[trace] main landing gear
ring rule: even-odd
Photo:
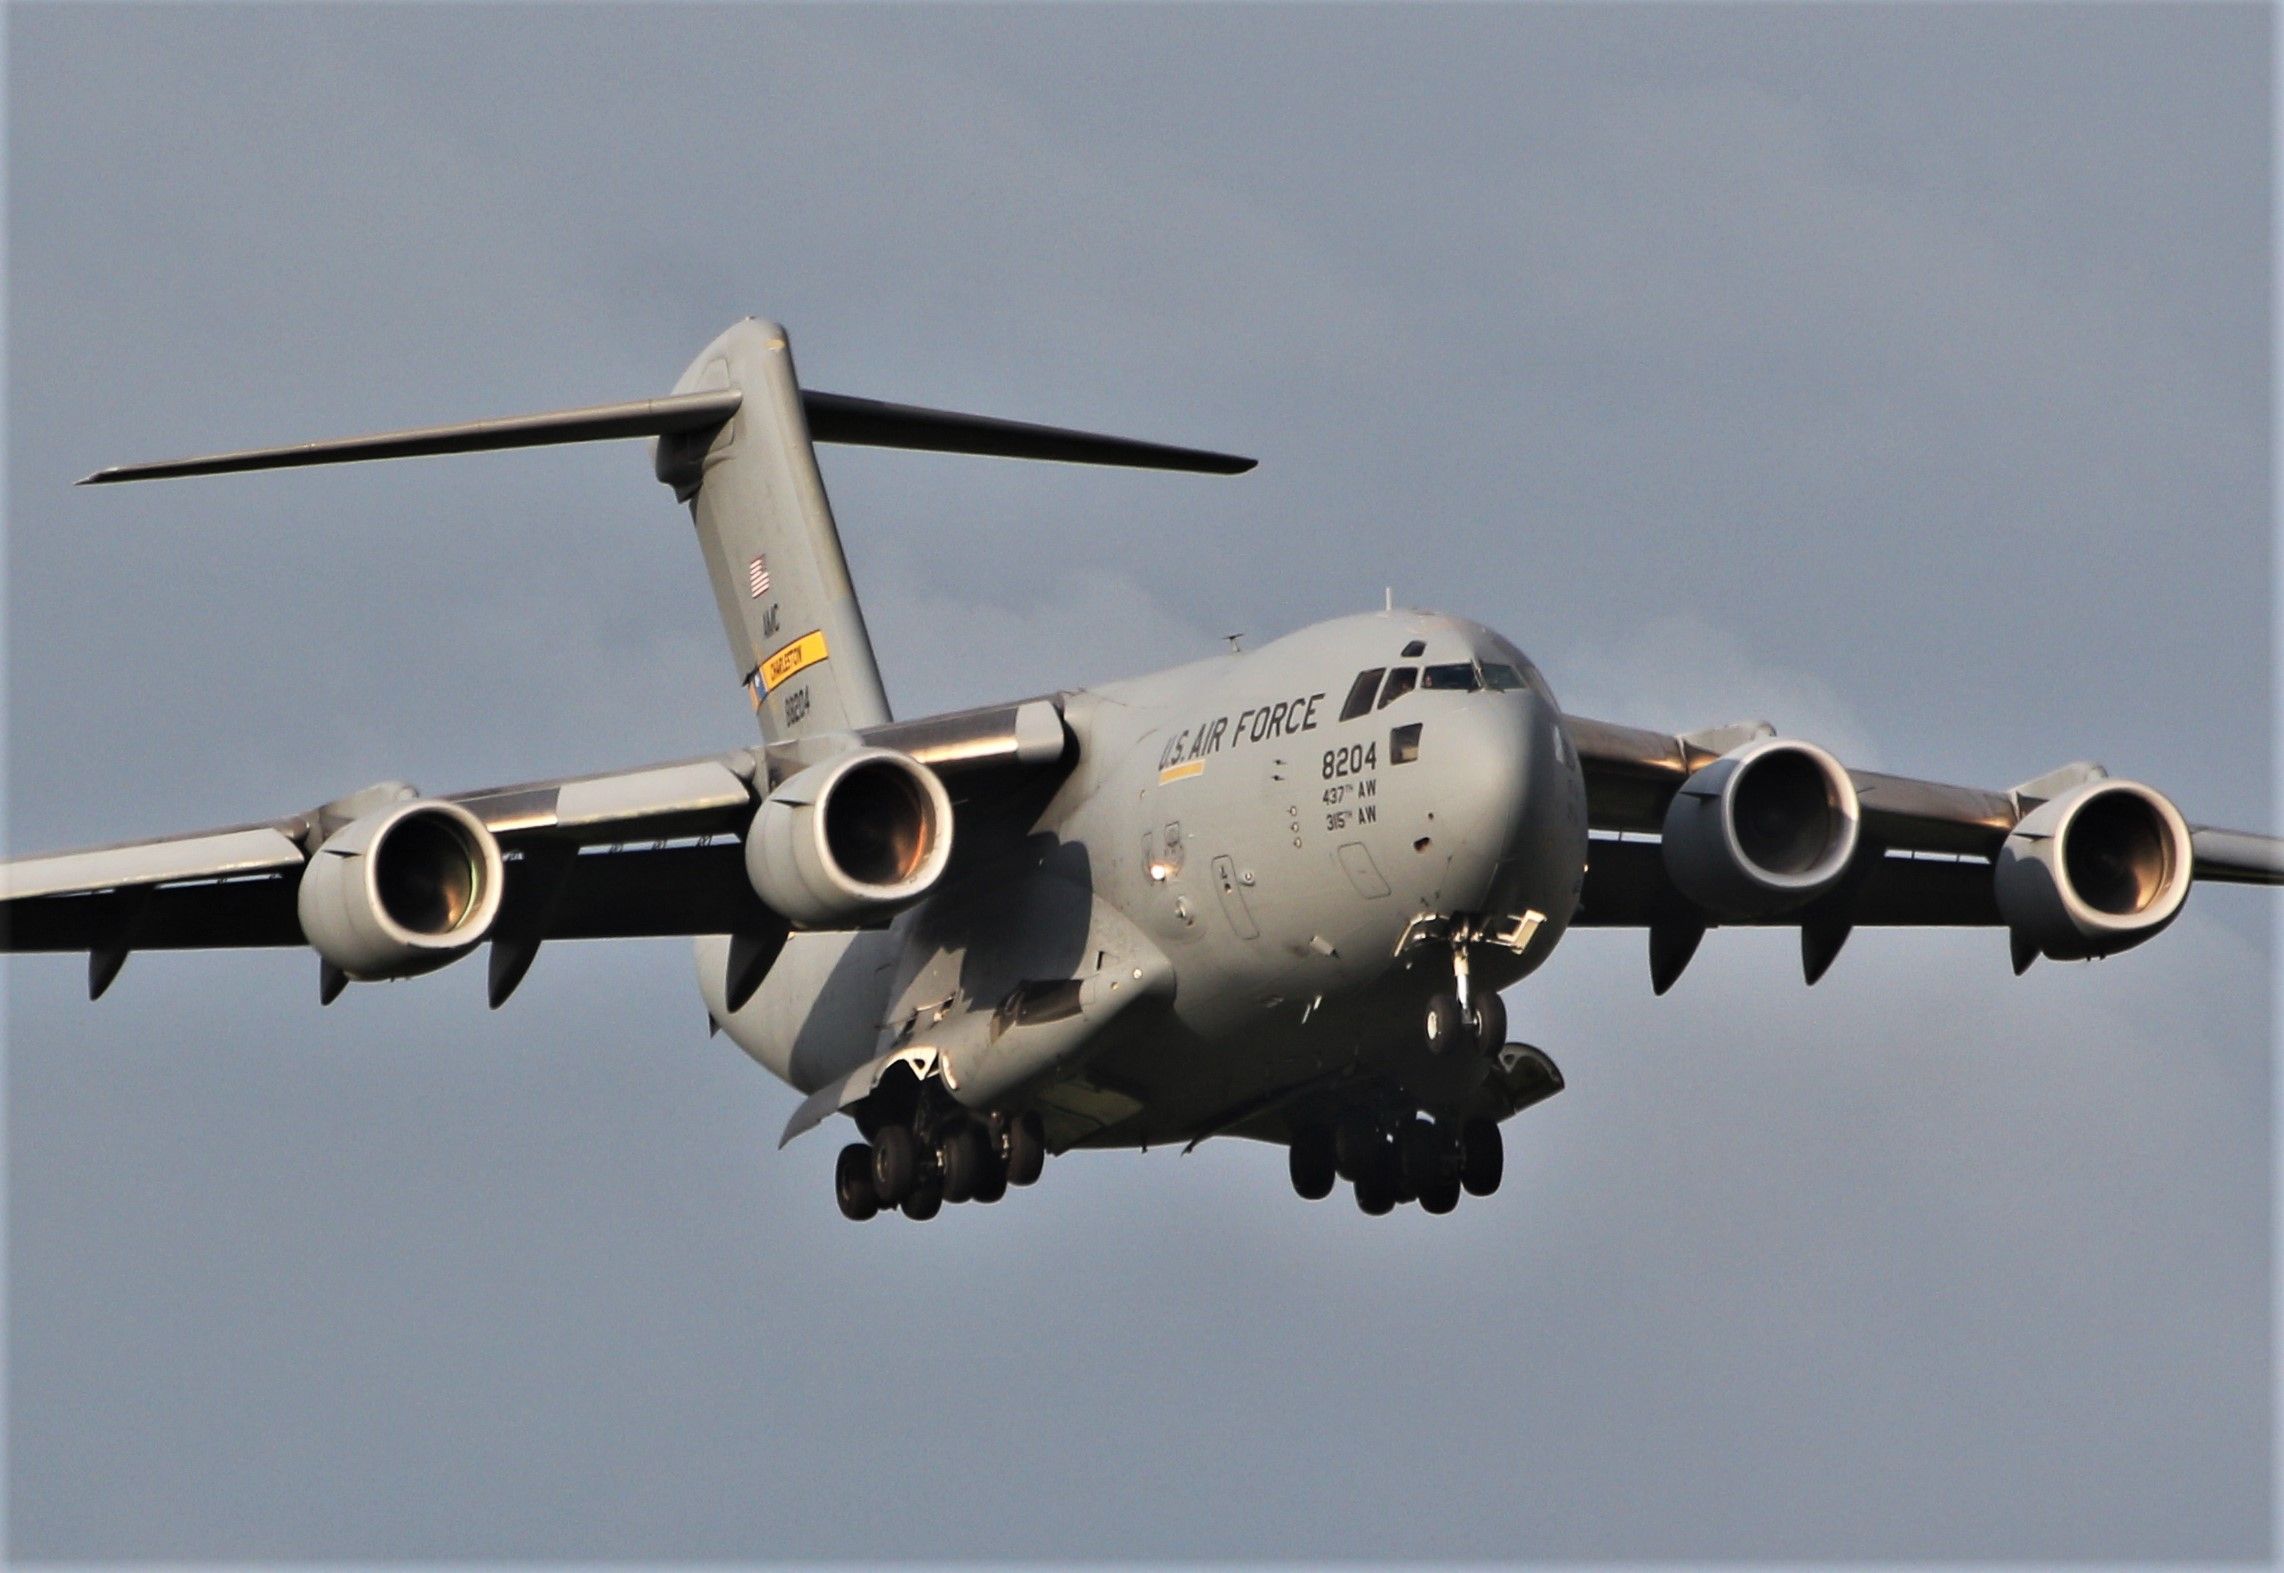
[[[844,1216],[858,1222],[895,1208],[916,1221],[934,1217],[946,1203],[997,1203],[1011,1186],[1029,1186],[1041,1176],[1047,1152],[1043,1125],[1036,1111],[1012,1117],[995,1114],[980,1120],[961,1113],[950,1117],[885,1123],[876,1130],[871,1143],[852,1143],[841,1150],[835,1172],[836,1199]]]
[[[1307,1125],[1294,1131],[1288,1155],[1294,1191],[1307,1201],[1324,1199],[1340,1178],[1351,1182],[1358,1207],[1367,1214],[1381,1217],[1403,1202],[1417,1201],[1427,1213],[1446,1214],[1455,1208],[1462,1191],[1482,1197],[1496,1192],[1503,1175],[1503,1142],[1498,1124],[1486,1118],[1432,1122],[1414,1114],[1389,1127],[1361,1115],[1350,1115],[1333,1126]]]
[[[1495,990],[1474,991],[1471,987],[1468,947],[1462,942],[1453,946],[1454,991],[1433,996],[1428,1003],[1424,1025],[1425,1044],[1431,1053],[1442,1055],[1463,1049],[1494,1055],[1506,1042],[1507,1019],[1504,1004]]]

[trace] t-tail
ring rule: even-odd
[[[768,741],[853,730],[890,720],[888,703],[812,445],[827,442],[1222,474],[1249,471],[1255,461],[1236,456],[807,390],[798,385],[786,332],[775,323],[748,318],[727,329],[690,364],[670,397],[110,468],[83,478],[89,484],[634,437],[653,437],[655,474],[689,505],[732,656]]]

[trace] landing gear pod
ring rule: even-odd
[[[949,797],[936,774],[904,753],[868,747],[796,773],[763,802],[745,839],[745,865],[753,889],[770,908],[798,927],[842,930],[885,918],[923,898],[941,878],[951,855],[953,818]]]
[[[2192,844],[2186,822],[2169,800],[2149,787],[2123,780],[2098,780],[2082,784],[2050,800],[2024,817],[2007,837],[1996,860],[1995,891],[1998,906],[2015,939],[2019,971],[2033,953],[2060,960],[2086,959],[2114,954],[2155,936],[2176,917],[2192,883]]]
[[[304,936],[321,957],[349,978],[364,981],[410,977],[442,967],[483,941],[497,916],[504,892],[504,865],[496,839],[474,814],[456,803],[414,799],[366,814],[327,839],[309,861],[298,887],[297,908]]]
[[[1805,904],[1835,885],[1856,852],[1860,826],[1859,800],[1847,771],[1824,749],[1789,739],[1762,738],[1741,746],[1696,772],[1679,788],[1668,807],[1663,827],[1663,859],[1676,888],[1710,915],[1735,920],[1766,918]]]

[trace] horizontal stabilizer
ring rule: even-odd
[[[101,484],[664,435],[715,427],[736,413],[744,394],[732,388],[681,393],[647,400],[104,468],[83,478],[78,484]],[[959,413],[804,390],[801,398],[812,441],[1216,474],[1239,474],[1256,466],[1249,458]]]
[[[813,441],[819,442],[1216,474],[1239,474],[1253,469],[1257,461],[1249,458],[993,418],[806,390],[801,397]]]
[[[743,395],[736,389],[688,393],[632,402],[236,452],[104,468],[82,479],[79,485],[96,484],[638,437],[651,437],[719,424],[737,411]]]

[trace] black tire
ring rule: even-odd
[[[852,1221],[867,1221],[878,1213],[880,1206],[873,1180],[874,1150],[866,1144],[856,1143],[844,1147],[838,1157],[835,1180],[836,1199],[844,1216]]]
[[[1478,1046],[1485,1055],[1495,1055],[1505,1044],[1508,1024],[1506,1010],[1502,999],[1496,992],[1485,991],[1478,994],[1475,1001],[1475,1027]]]
[[[934,1217],[940,1212],[944,1201],[943,1191],[935,1184],[931,1182],[917,1187],[902,1202],[901,1209],[905,1216],[916,1221],[925,1221]]]
[[[912,1193],[919,1169],[917,1140],[910,1127],[891,1123],[880,1130],[873,1146],[873,1187],[878,1204],[883,1207],[899,1207]]]
[[[1462,1191],[1461,1183],[1455,1175],[1422,1190],[1419,1199],[1420,1205],[1425,1212],[1437,1215],[1448,1214],[1455,1209]]]
[[[1426,1046],[1431,1053],[1439,1055],[1448,1054],[1463,1043],[1471,1040],[1470,1024],[1455,995],[1439,994],[1429,1000],[1425,1016],[1424,1033]]]
[[[1040,1179],[1046,1157],[1046,1144],[1041,1116],[1035,1111],[1025,1113],[1013,1122],[1007,1131],[1007,1182],[1014,1186],[1028,1186]]]
[[[1369,1216],[1383,1216],[1394,1210],[1398,1197],[1392,1166],[1382,1166],[1361,1175],[1354,1181],[1354,1194],[1359,1209]]]
[[[1289,1172],[1294,1189],[1302,1199],[1310,1201],[1322,1200],[1330,1194],[1337,1178],[1335,1143],[1332,1131],[1325,1126],[1309,1125],[1294,1130],[1289,1153]]]
[[[1354,1181],[1377,1162],[1377,1155],[1386,1145],[1384,1137],[1374,1124],[1361,1116],[1350,1116],[1341,1120],[1333,1131],[1336,1172],[1339,1178]]]
[[[980,1146],[983,1159],[980,1172],[970,1197],[971,1201],[983,1204],[993,1204],[1004,1198],[1009,1187],[1009,1179],[1006,1165],[992,1148],[987,1136]]]
[[[1431,1125],[1415,1120],[1406,1125],[1399,1134],[1396,1149],[1402,1180],[1401,1189],[1423,1198],[1444,1179],[1447,1167],[1444,1150]]]
[[[1481,1197],[1492,1195],[1498,1188],[1503,1175],[1503,1141],[1498,1125],[1487,1119],[1472,1119],[1462,1127],[1460,1143],[1460,1179],[1468,1193]]]
[[[937,1162],[941,1171],[943,1201],[956,1204],[972,1199],[983,1176],[988,1157],[982,1131],[972,1124],[963,1124],[940,1137],[936,1151]]]

